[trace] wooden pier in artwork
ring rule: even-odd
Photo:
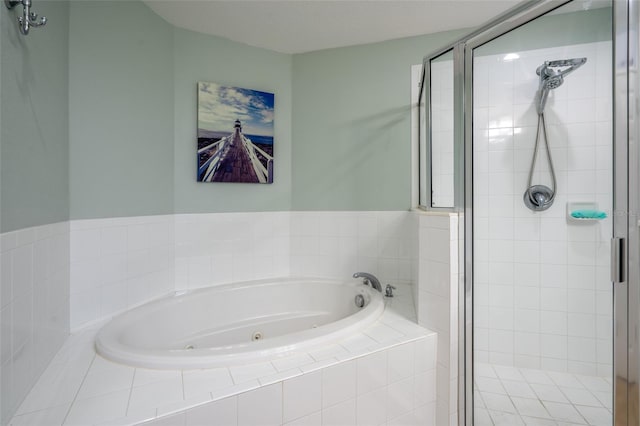
[[[244,136],[240,121],[236,120],[233,133],[213,143],[198,150],[198,155],[211,151],[215,152],[208,160],[199,167],[198,174],[199,180],[206,182],[229,182],[252,183],[273,183],[273,157],[257,146],[249,139]],[[266,166],[260,160],[260,156],[266,159]]]

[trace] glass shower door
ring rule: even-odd
[[[610,276],[610,242],[613,235],[613,151],[611,3],[573,2],[498,36],[479,42],[470,41],[467,59],[472,61],[472,195],[471,199],[473,263],[474,424],[612,424],[613,413],[613,288]]]

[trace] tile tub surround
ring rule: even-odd
[[[71,330],[75,330],[83,326],[121,312],[168,293],[174,289],[173,277],[174,263],[174,219],[172,215],[81,220],[72,220],[70,227],[71,255],[70,260],[70,291],[71,297],[70,320]]]
[[[174,290],[186,290],[233,282],[289,276],[289,244],[291,212],[260,212],[254,213],[179,214],[174,216],[175,236],[175,267]]]
[[[415,238],[415,219],[412,212],[385,212],[279,212],[188,214],[71,221],[71,329],[75,330],[174,291],[187,290],[231,282],[287,276],[306,276],[349,279],[355,271],[373,272],[385,283],[412,285],[416,261]]]
[[[151,370],[136,368],[110,362],[95,354],[93,343],[98,327],[94,326],[72,336],[57,355],[21,406],[10,425],[44,424],[51,425],[132,425],[155,419],[151,424],[200,424],[201,416],[216,416],[221,425],[246,425],[265,424],[265,418],[277,424],[416,424],[414,418],[420,418],[424,425],[433,425],[435,420],[435,376],[436,334],[406,319],[390,307],[376,323],[363,332],[329,346],[260,364],[204,370]]]
[[[581,223],[567,220],[566,202],[597,202],[601,210],[612,212],[611,49],[610,42],[601,42],[518,52],[519,59],[507,62],[502,55],[479,56],[474,61],[474,195],[476,199],[474,207],[474,288],[475,354],[476,360],[493,364],[603,376],[611,375],[612,288],[609,277],[611,218],[597,222]],[[533,102],[538,83],[536,68],[546,59],[588,57],[588,62],[568,77],[563,85],[550,93],[546,113],[550,147],[558,182],[558,194],[552,207],[542,212],[532,212],[525,207],[522,199],[526,186],[535,140],[537,118]],[[545,150],[541,147],[533,183],[550,184]]]
[[[1,327],[0,346],[1,357],[0,375],[1,379],[0,404],[2,416],[1,423],[6,423],[67,338],[69,329],[69,222],[61,222],[4,233],[0,236],[1,257],[0,276],[0,323]]]
[[[355,271],[366,271],[374,274],[383,282],[407,284],[412,282],[412,267],[416,256],[412,242],[415,236],[413,213],[408,211],[390,212],[291,212],[290,265],[291,275],[327,276],[333,278],[351,277]]]
[[[14,412],[69,332],[99,323],[133,307],[173,292],[240,280],[287,276],[293,271],[303,271],[304,275],[348,278],[357,270],[366,270],[399,287],[410,287],[416,275],[416,254],[415,217],[411,212],[282,212],[191,214],[76,220],[60,225],[22,230],[3,235],[2,301],[2,414],[9,417]],[[61,241],[63,246],[51,249],[48,256],[46,282],[50,293],[45,301],[47,309],[34,309],[46,292],[35,292],[32,302],[20,291],[42,285],[40,260],[45,254],[44,246],[57,244]],[[56,322],[44,333],[28,331],[27,345],[22,339],[25,328],[12,327],[25,319],[29,331],[41,314],[49,313],[54,305],[58,307]],[[11,272],[17,281],[26,280],[24,286],[12,283]],[[37,348],[44,340],[52,346]],[[393,301],[396,306],[402,305],[402,297]],[[17,336],[15,347],[11,345],[13,334]],[[56,243],[42,242],[37,235]],[[30,324],[28,312],[36,314]],[[14,299],[11,288],[19,289]],[[26,304],[28,309],[12,309]],[[14,256],[17,264],[11,268]]]

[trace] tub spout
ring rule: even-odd
[[[357,272],[353,274],[353,278],[363,278],[363,282],[366,286],[370,284],[372,287],[380,292],[382,292],[382,287],[379,280],[372,274],[364,272]]]

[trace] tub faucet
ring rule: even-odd
[[[366,286],[367,285],[371,284],[371,287],[379,291],[380,292],[382,292],[382,287],[379,280],[372,274],[364,272],[357,272],[353,274],[353,278],[358,278],[362,277],[363,278],[363,282]]]

